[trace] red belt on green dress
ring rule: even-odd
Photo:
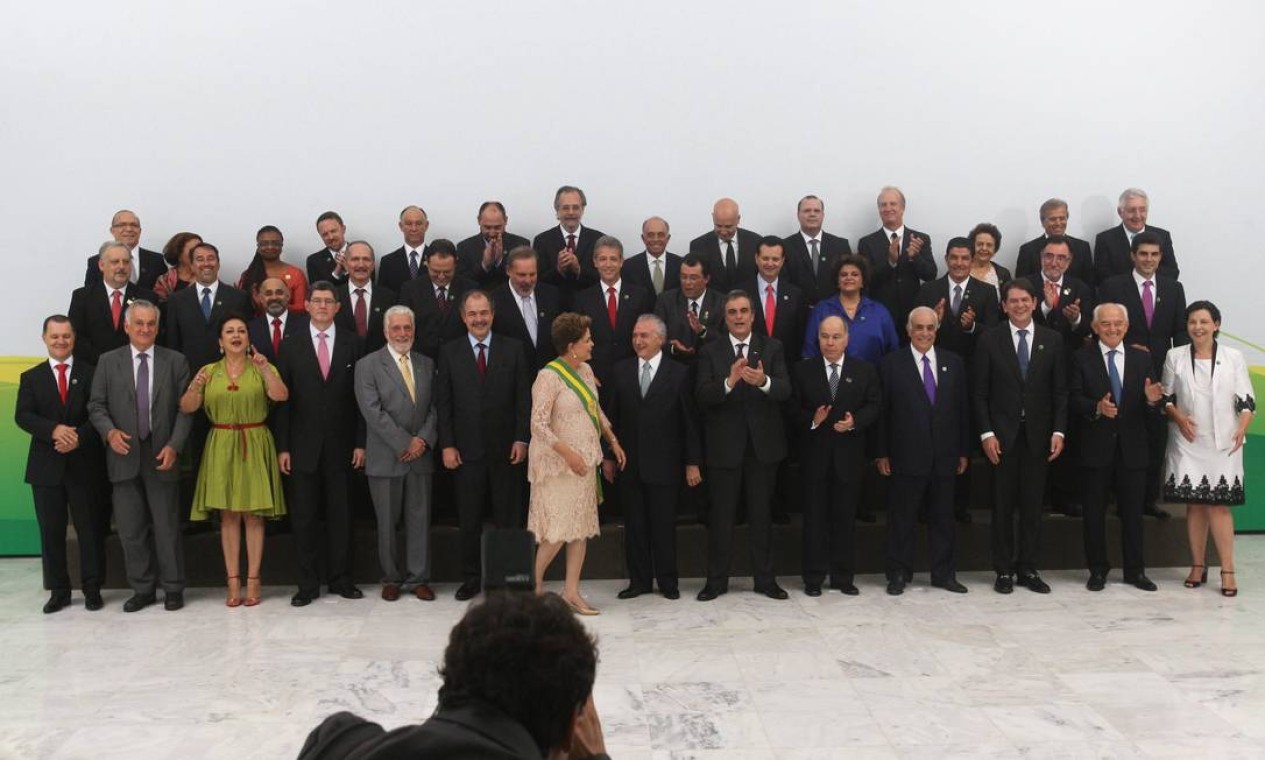
[[[240,437],[242,456],[244,462],[247,457],[247,439],[245,431],[248,429],[262,427],[267,423],[263,422],[255,422],[253,423],[246,423],[216,424],[212,424],[212,429],[235,430],[240,432]]]

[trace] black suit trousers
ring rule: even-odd
[[[81,589],[99,589],[103,583],[105,570],[104,535],[101,515],[102,503],[98,496],[100,490],[97,483],[83,482],[74,478],[69,478],[60,486],[32,486],[34,505],[41,538],[41,553],[44,589],[69,592],[71,588],[67,565],[66,534],[71,520],[76,530],[80,558]]]
[[[1148,458],[1145,476],[1143,503],[1144,508],[1156,505],[1160,496],[1162,473],[1168,440],[1168,419],[1165,415],[1151,414],[1146,417],[1148,448]]]
[[[1032,450],[1027,440],[1026,428],[1021,423],[1018,435],[1009,450],[1004,450],[995,469],[992,533],[992,552],[995,571],[1000,574],[1035,571],[1040,539],[1041,506],[1048,466],[1048,450]],[[1015,524],[1018,511],[1018,550],[1016,554]]]
[[[1106,526],[1107,500],[1108,492],[1114,488],[1121,524],[1123,568],[1126,579],[1144,571],[1142,518],[1143,498],[1146,487],[1147,470],[1139,468],[1131,469],[1120,466],[1118,455],[1101,467],[1085,467],[1080,471],[1084,489],[1083,526],[1087,568],[1092,572],[1107,573],[1110,569],[1107,551]]]
[[[918,512],[924,504],[927,509],[927,536],[932,582],[946,581],[955,577],[954,540],[954,498],[956,475],[944,475],[910,476],[893,474],[888,485],[887,578],[891,580],[899,578],[907,582],[912,578],[917,542]]]
[[[855,477],[859,472],[841,473],[832,465],[822,472],[802,471],[804,492],[803,513],[803,567],[802,576],[805,584],[822,584],[828,571],[832,584],[838,586],[852,583],[854,578],[855,526],[856,512],[862,483]]]
[[[512,465],[508,461],[508,452],[502,452],[505,456],[492,460],[464,461],[453,474],[458,511],[460,547],[464,581],[479,581],[481,577],[481,540],[487,503],[490,495],[492,520],[497,529],[522,529],[526,526],[523,510],[523,485],[526,481],[525,464]]]
[[[625,554],[630,585],[644,589],[652,589],[652,580],[657,580],[660,591],[678,589],[678,570],[676,554],[676,512],[680,488],[679,484],[663,485],[647,484],[626,471],[617,478],[616,487],[625,523]]]
[[[320,590],[322,547],[326,550],[325,575],[330,586],[336,586],[350,582],[349,567],[352,538],[348,483],[350,462],[334,456],[335,447],[324,445],[314,472],[292,471],[291,480],[294,497],[289,509],[298,565],[298,588],[313,595]]]
[[[753,577],[757,588],[762,588],[775,580],[770,538],[771,530],[770,503],[777,467],[776,463],[768,464],[760,462],[755,454],[752,442],[748,438],[744,459],[741,468],[709,467],[707,477],[709,482],[710,508],[708,522],[709,549],[708,570],[708,583],[723,588],[727,587],[732,561],[733,532],[740,496],[744,491],[748,522],[748,537]]]

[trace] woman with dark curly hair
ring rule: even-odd
[[[1206,548],[1210,531],[1221,563],[1221,593],[1226,596],[1237,596],[1237,585],[1234,575],[1234,525],[1230,507],[1245,504],[1244,473],[1242,450],[1255,407],[1250,378],[1242,354],[1234,348],[1220,345],[1216,339],[1221,325],[1221,313],[1213,303],[1203,300],[1192,303],[1186,309],[1189,344],[1171,349],[1167,354],[1161,382],[1168,397],[1164,408],[1170,422],[1163,493],[1165,501],[1187,503],[1187,527],[1193,565],[1184,585],[1195,589],[1207,581]]]
[[[1000,248],[1001,236],[1000,230],[992,223],[984,222],[975,226],[969,234],[973,255],[971,276],[993,285],[999,292],[1002,285],[1013,278],[1009,270],[993,261],[994,256]]]
[[[863,255],[848,254],[839,258],[832,268],[838,292],[835,297],[822,299],[814,308],[808,320],[802,352],[805,357],[820,357],[818,332],[821,322],[829,316],[839,316],[847,324],[849,333],[849,355],[877,366],[884,355],[898,347],[898,338],[893,320],[887,308],[864,294],[871,275],[870,263]]]

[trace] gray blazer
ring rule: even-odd
[[[355,395],[366,424],[366,475],[373,477],[402,477],[410,473],[431,473],[434,469],[432,452],[437,441],[437,409],[435,405],[435,365],[433,360],[415,351],[411,352],[412,367],[416,393],[416,404],[410,399],[401,373],[388,345],[358,360],[355,370]],[[408,446],[414,435],[426,441],[427,447],[423,456],[410,463],[399,462],[399,456]]]
[[[127,455],[119,456],[107,445],[107,469],[110,482],[122,482],[139,476],[141,466],[137,435],[136,392],[130,344],[102,354],[99,359],[91,390],[88,407],[90,421],[104,442],[109,431],[116,428],[132,436],[131,447]],[[152,349],[151,375],[153,391],[151,402],[151,442],[154,453],[169,445],[178,453],[183,447],[190,431],[191,417],[178,411],[179,398],[190,383],[190,371],[185,357],[178,352],[155,345]],[[178,480],[180,476],[179,466],[157,474],[162,480]]]

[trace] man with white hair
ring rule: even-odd
[[[1114,275],[1126,274],[1134,270],[1131,255],[1132,243],[1136,235],[1146,232],[1152,233],[1160,239],[1162,255],[1159,274],[1175,279],[1179,278],[1179,269],[1175,256],[1171,234],[1167,230],[1147,224],[1149,201],[1146,191],[1136,188],[1128,188],[1119,195],[1117,211],[1122,223],[1099,233],[1096,237],[1093,251],[1095,274],[1095,282],[1101,284]]]

